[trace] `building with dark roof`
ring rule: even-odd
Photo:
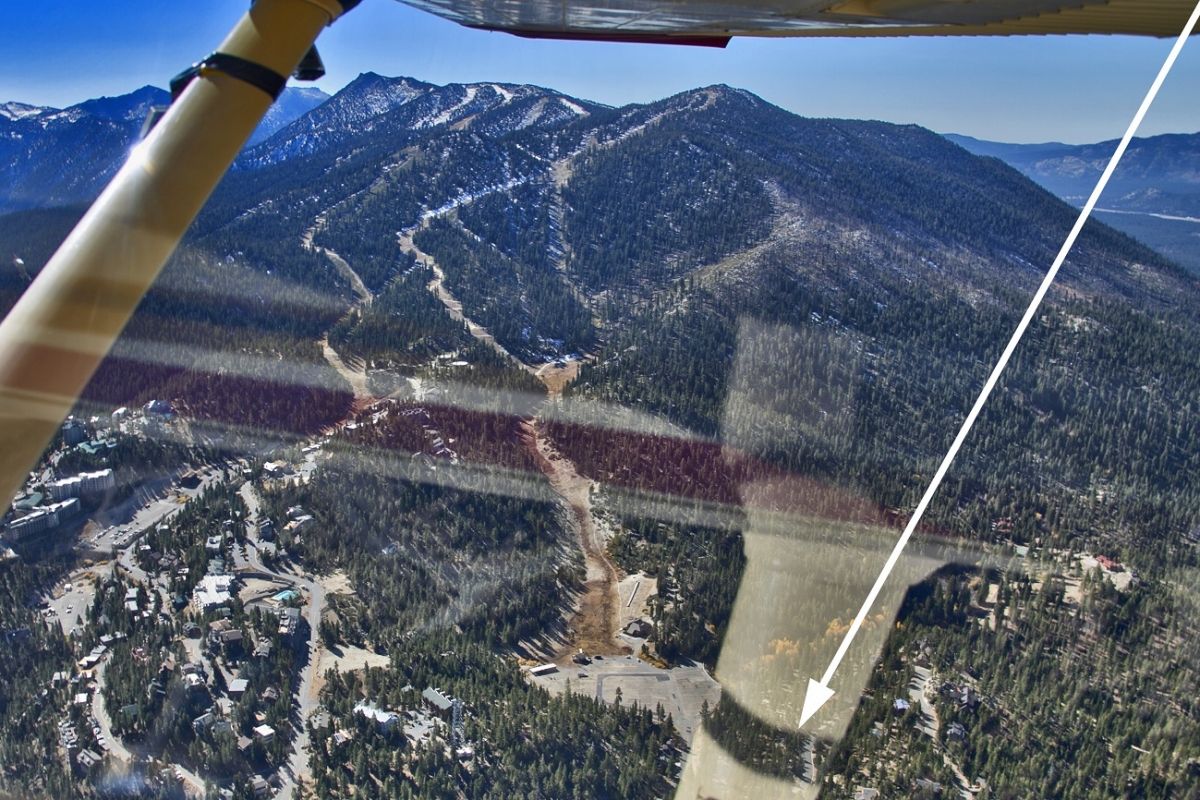
[[[451,712],[453,705],[453,699],[437,688],[429,687],[422,692],[422,698],[430,707],[434,712],[440,715],[447,715]]]

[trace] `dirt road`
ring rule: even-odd
[[[305,249],[323,254],[347,281],[351,287],[356,299],[347,313],[351,313],[355,309],[370,305],[375,298],[356,271],[337,253],[314,243],[314,235],[326,225],[326,214],[318,216],[311,227],[302,235],[301,244]],[[327,332],[319,341],[325,361],[351,386],[355,399],[355,403],[350,415],[362,410],[371,402],[375,400],[368,388],[365,363],[347,363],[330,344]]]
[[[567,385],[573,381],[579,375],[581,361],[575,360],[570,361],[548,362],[537,368],[533,373],[545,386],[550,397],[555,398],[560,396]]]
[[[464,313],[462,303],[456,298],[445,284],[446,278],[445,274],[434,258],[419,248],[415,243],[414,238],[418,230],[428,226],[428,219],[419,227],[399,234],[397,242],[401,250],[429,267],[433,275],[426,288],[442,304],[450,318],[466,326],[471,336],[494,351],[498,355],[524,371],[533,372],[531,368],[511,353],[499,343],[487,328],[471,319]]]
[[[629,653],[631,648],[616,639],[620,617],[618,582],[619,572],[606,553],[605,543],[599,533],[592,513],[590,495],[593,482],[580,475],[571,461],[556,451],[535,417],[522,423],[530,449],[555,492],[561,496],[571,510],[586,565],[585,589],[571,623],[574,633],[568,646],[556,656],[568,660],[580,647],[590,654],[613,655]],[[445,284],[445,274],[434,258],[417,246],[413,237],[433,219],[450,215],[458,206],[450,204],[424,217],[416,227],[398,233],[397,242],[401,250],[429,267],[433,276],[426,287],[442,304],[450,318],[465,325],[472,336],[517,367],[537,377],[546,387],[550,402],[555,402],[567,385],[579,375],[579,360],[551,361],[535,367],[525,363],[502,346],[487,329],[466,315],[462,305]]]
[[[579,606],[571,622],[573,633],[569,646],[557,655],[561,659],[567,659],[580,648],[590,655],[617,655],[631,652],[629,647],[616,639],[618,621],[620,617],[618,585],[619,572],[608,556],[592,512],[590,493],[594,482],[580,475],[572,462],[556,451],[536,419],[523,423],[539,466],[555,490],[567,503],[571,509],[585,561],[586,573],[584,594],[579,598]]]
[[[330,344],[326,335],[320,339],[320,345],[327,363],[346,380],[351,387],[356,401],[371,401],[375,399],[369,391],[365,369],[358,365],[357,369],[347,364]]]

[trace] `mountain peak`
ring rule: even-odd
[[[14,101],[0,103],[0,118],[7,119],[13,121],[33,117],[45,112],[58,110],[53,108],[36,106]]]
[[[366,72],[361,74],[334,95],[333,100],[343,105],[353,104],[359,106],[356,116],[372,116],[384,113],[407,102],[431,88],[431,85],[406,77],[387,77],[374,72]]]
[[[296,97],[301,97],[314,100],[319,100],[322,102],[329,99],[331,95],[319,88],[315,87],[294,87],[290,86],[285,89],[284,94]]]
[[[696,110],[705,110],[711,108],[719,103],[736,105],[764,107],[770,104],[750,91],[721,83],[698,88],[685,91],[666,99],[667,103],[677,103],[681,102],[693,105]]]
[[[360,74],[338,91],[335,96],[348,91],[383,85],[394,86],[427,87],[431,85],[407,76],[385,76],[373,71],[367,71]]]
[[[266,140],[277,132],[330,99],[329,95],[323,91],[314,87],[287,87],[275,103],[273,103],[247,143],[252,147]]]
[[[68,110],[78,110],[103,119],[118,122],[141,122],[147,114],[151,106],[169,104],[170,96],[167,91],[149,84],[129,93],[113,97],[102,97],[88,100],[73,106]]]

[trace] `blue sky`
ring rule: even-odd
[[[1170,41],[1127,37],[1054,37],[866,40],[734,40],[727,49],[527,41],[503,34],[468,30],[390,0],[368,0],[323,35],[320,48],[330,74],[318,86],[332,93],[363,71],[410,76],[438,83],[484,80],[535,83],[610,104],[650,101],[696,86],[723,83],[746,88],[770,101],[803,115],[884,119],[1004,141],[1093,141],[1119,137],[1170,47]],[[11,12],[0,32],[0,99],[61,106],[96,96],[121,94],[149,83],[164,87],[173,73],[212,50],[247,4],[247,0],[122,0],[116,4],[85,0],[41,0]],[[1142,129],[1142,134],[1200,131],[1200,36],[1185,50]]]

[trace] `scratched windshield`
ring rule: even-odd
[[[787,53],[774,42],[660,56],[652,45],[548,44],[472,31],[393,4],[356,11],[321,40],[329,75],[315,84],[292,81],[247,142],[4,513],[0,565],[0,794],[16,797],[395,798],[1186,798],[1200,791],[1198,656],[1200,301],[1200,119],[1187,111],[1199,75],[1184,56],[1068,255],[1055,261],[1169,46],[1111,38],[1112,56],[1141,66],[1107,117],[1029,114],[1018,128],[930,103],[905,108],[858,75],[854,99],[787,94],[754,54]],[[166,79],[211,47],[246,4],[225,3],[199,28],[137,42],[137,24],[123,33],[130,71],[57,89],[26,68],[0,80],[0,311],[8,314],[139,140],[152,109],[171,106]],[[869,59],[874,72],[902,60],[903,83],[966,104],[975,93],[920,59],[923,45],[794,42],[805,58]],[[1053,263],[1059,270],[951,462],[946,455]],[[412,23],[422,59],[403,60],[372,26]],[[1077,39],[1037,39],[1039,58],[1082,53]],[[62,29],[101,58],[100,31]],[[1031,52],[1028,42],[987,45],[997,57]],[[24,21],[0,46],[43,30]]]

